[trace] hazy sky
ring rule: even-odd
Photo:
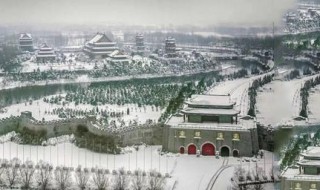
[[[281,21],[281,18],[285,10],[292,8],[295,4],[295,0],[0,0],[0,24],[39,24],[43,23],[80,24],[118,24],[141,25],[195,25],[199,26],[216,25],[228,25],[235,24],[238,26],[270,26],[273,22],[277,23]]]

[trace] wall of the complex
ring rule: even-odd
[[[183,148],[185,153],[188,153],[189,146],[195,146],[197,150],[201,153],[203,145],[208,143],[214,145],[215,153],[220,152],[222,147],[227,147],[229,151],[229,155],[232,156],[234,151],[238,151],[239,156],[251,156],[257,153],[259,149],[258,142],[257,131],[256,129],[248,130],[239,130],[235,131],[221,130],[210,130],[188,129],[179,129],[173,128],[169,126],[165,126],[163,133],[163,149],[170,152],[181,152],[181,148]],[[234,136],[236,132],[240,136],[239,140],[235,140]],[[185,137],[182,138],[178,135],[183,131]],[[219,133],[223,133],[223,138],[219,140]],[[196,132],[200,132],[200,137],[195,136]]]
[[[313,177],[309,176],[304,179],[298,179],[291,178],[293,179],[287,179],[286,177],[282,177],[281,180],[281,190],[286,190],[299,189],[304,190],[315,189],[319,189],[320,185],[320,181],[318,180],[313,179],[311,178]],[[311,188],[312,186],[316,188]]]
[[[144,143],[151,145],[161,145],[162,141],[163,127],[158,124],[148,124],[132,127],[126,127],[120,130],[112,130],[109,128],[101,126],[95,122],[95,117],[76,118],[70,119],[66,119],[51,121],[38,121],[33,118],[31,114],[22,114],[21,116],[15,117],[11,117],[0,119],[0,135],[16,130],[20,127],[21,128],[25,127],[29,129],[34,131],[38,131],[45,130],[48,138],[62,135],[71,134],[76,132],[78,126],[82,125],[87,127],[89,132],[99,136],[103,135],[107,136],[111,135],[115,137],[116,141],[122,146]]]

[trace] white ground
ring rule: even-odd
[[[33,101],[31,105],[27,102],[18,104],[14,104],[2,109],[7,111],[0,114],[0,118],[3,118],[11,116],[18,116],[24,111],[31,111],[34,118],[41,121],[43,117],[46,121],[62,119],[57,115],[45,113],[46,112],[52,112],[53,109],[58,108],[68,108],[76,110],[91,110],[97,107],[101,110],[106,110],[110,112],[124,112],[124,116],[121,118],[128,124],[129,121],[137,121],[138,124],[142,124],[146,122],[146,120],[150,119],[154,121],[157,121],[161,114],[161,110],[159,108],[157,112],[155,106],[153,110],[151,106],[147,106],[139,108],[136,104],[127,104],[119,106],[117,105],[112,105],[108,104],[95,106],[87,104],[82,104],[77,106],[73,103],[68,103],[70,104],[64,106],[62,105],[52,104],[44,102],[43,99]],[[127,108],[131,109],[130,110],[130,114],[127,116]],[[109,118],[109,121],[114,120],[118,120],[115,118]],[[52,96],[48,96],[48,98]]]
[[[93,70],[95,65],[95,63],[91,62],[92,63],[86,62],[77,62],[75,61],[71,63],[68,62],[64,63],[49,63],[43,64],[45,63],[39,63],[33,62],[29,60],[29,61],[24,62],[20,65],[22,65],[21,73],[37,71],[39,69],[41,72],[51,70],[61,71],[64,70],[70,71],[83,70]]]
[[[224,81],[215,86],[206,92],[208,94],[219,94],[223,95],[230,94],[231,100],[237,103],[235,108],[240,111],[240,115],[247,115],[248,107],[249,109],[248,89],[251,85],[254,80],[262,77],[266,75],[267,74],[263,74],[263,75],[252,76],[252,77],[236,79],[237,80]]]
[[[175,183],[176,190],[196,189],[205,190],[212,176],[219,168],[222,164],[223,158],[217,159],[214,157],[205,157],[203,156],[197,157],[193,155],[165,154],[161,156],[158,151],[162,146],[140,146],[138,151],[131,147],[127,147],[124,154],[116,155],[95,153],[87,150],[78,148],[72,144],[68,143],[64,143],[53,146],[41,146],[21,145],[11,142],[6,142],[1,144],[0,145],[0,158],[11,159],[15,157],[19,158],[22,161],[31,160],[35,162],[42,160],[50,163],[54,166],[61,166],[76,167],[79,165],[90,168],[93,167],[97,167],[111,170],[118,169],[123,167],[127,170],[133,171],[137,169],[147,170],[154,169],[163,173],[169,173],[172,177],[167,180],[167,189],[172,189],[172,187]],[[230,180],[233,174],[232,169],[222,172],[213,189],[227,189],[230,184]],[[255,162],[239,162],[240,160],[235,158],[229,157],[229,164],[242,165],[242,167],[255,168]],[[266,162],[266,168],[270,168],[271,164],[270,157],[271,154],[267,153]],[[264,160],[257,160],[260,167],[264,167]]]
[[[320,108],[319,110],[320,104],[320,87],[319,85],[310,90],[309,97],[309,102],[308,106],[309,112],[308,114],[309,118],[309,122],[312,123],[320,123],[320,116],[319,118],[320,112]]]
[[[217,179],[212,189],[213,190],[231,189],[232,184],[230,180],[234,173],[235,169],[235,168],[239,167],[239,166],[243,168],[247,171],[249,170],[254,173],[254,172],[256,168],[257,167],[263,168],[263,170],[267,171],[265,172],[269,179],[270,179],[270,174],[272,171],[272,167],[274,164],[272,161],[273,157],[272,153],[264,151],[265,152],[264,156],[265,157],[261,159],[257,159],[256,158],[257,162],[246,162],[244,158],[240,159],[236,159],[231,157],[229,159],[228,165],[232,165],[232,167],[230,167],[224,170],[223,171]],[[276,172],[273,173],[276,174]]]
[[[293,122],[293,118],[299,115],[300,107],[300,90],[305,81],[314,77],[318,75],[313,76],[309,76],[301,79],[296,79],[288,81],[284,81],[276,80],[264,86],[259,90],[257,98],[257,121],[263,124],[268,125],[275,126],[282,125],[286,125],[291,126],[298,122]]]

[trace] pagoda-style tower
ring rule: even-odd
[[[32,34],[24,33],[20,35],[19,42],[19,46],[21,51],[27,51],[31,52],[34,51],[33,44],[33,39],[31,35]]]
[[[111,41],[105,34],[98,33],[84,46],[84,52],[92,58],[102,58],[107,57],[114,51],[118,49],[116,46],[116,43]]]
[[[174,38],[170,37],[168,37],[165,41],[165,54],[168,56],[166,57],[173,58],[177,56],[176,51],[176,43]]]
[[[143,54],[143,53],[145,49],[144,42],[144,38],[143,34],[137,34],[135,39],[136,41],[136,47],[137,51],[139,54]]]
[[[43,63],[49,61],[54,61],[56,59],[56,55],[53,49],[50,47],[45,43],[41,46],[41,47],[37,53],[36,57],[37,61],[37,62],[41,62]]]

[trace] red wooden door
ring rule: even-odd
[[[192,144],[188,146],[188,154],[196,154],[196,146]]]
[[[207,143],[203,145],[202,148],[202,155],[215,155],[215,149],[213,145],[209,143]]]

